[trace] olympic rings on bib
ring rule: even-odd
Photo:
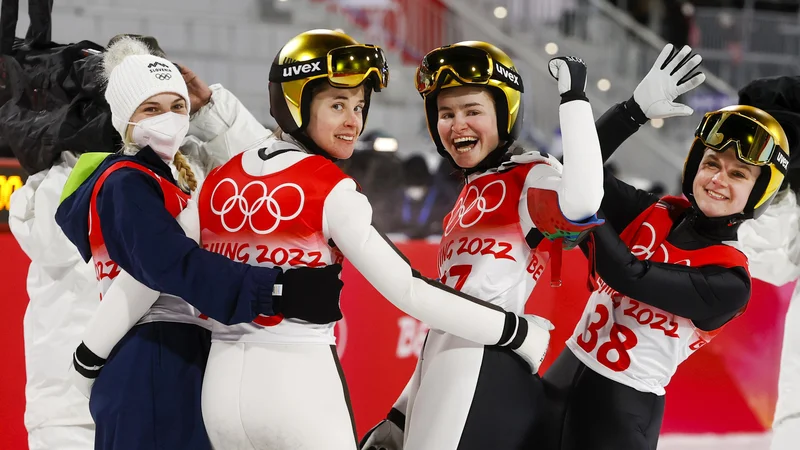
[[[210,203],[212,212],[220,217],[223,228],[229,232],[237,232],[249,223],[250,230],[257,234],[262,235],[268,234],[276,230],[282,221],[292,220],[299,216],[302,211],[305,199],[303,189],[295,183],[285,183],[277,186],[270,193],[264,181],[256,180],[249,182],[239,193],[239,188],[235,181],[230,178],[226,178],[217,184],[212,192]],[[280,204],[273,196],[283,189],[294,189],[299,195],[300,200],[295,211],[285,216]],[[215,206],[215,200],[218,189],[225,184],[233,185],[233,195],[226,198],[219,210]],[[260,229],[253,222],[253,217],[261,211],[266,212],[268,216],[274,219],[274,224],[267,229]],[[235,220],[230,218],[229,213],[235,213],[238,204],[238,212],[242,214],[241,223],[234,225],[229,224],[227,220]],[[251,188],[260,189],[260,195],[251,204],[252,196],[248,199],[245,194]]]
[[[453,210],[445,227],[444,234],[446,236],[450,234],[457,225],[464,229],[469,228],[479,222],[485,213],[489,213],[498,209],[502,204],[506,195],[506,187],[503,180],[496,180],[483,187],[479,192],[477,187],[471,185],[464,196],[459,198]],[[492,207],[487,207],[488,202],[484,195],[494,185],[499,185],[502,190],[502,193],[496,203]],[[474,192],[475,198],[469,204],[465,204]],[[470,214],[473,210],[477,210],[478,214]],[[496,195],[489,198],[497,199]],[[463,221],[467,216],[467,222]]]

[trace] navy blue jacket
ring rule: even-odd
[[[131,168],[121,168],[110,174],[100,189],[96,200],[101,230],[110,258],[137,280],[153,290],[179,296],[208,316],[225,324],[245,323],[253,320],[259,314],[274,315],[272,294],[280,269],[256,267],[232,261],[221,255],[204,250],[193,240],[189,238],[164,206],[163,193],[157,181],[142,171]],[[169,168],[148,146],[134,156],[110,155],[77,190],[63,201],[56,212],[56,221],[66,235],[78,248],[82,257],[87,261],[92,257],[88,237],[90,204],[94,185],[106,168],[115,162],[127,160],[141,164],[175,184]]]

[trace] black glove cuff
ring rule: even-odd
[[[576,100],[580,100],[588,102],[589,101],[584,91],[579,91],[571,90],[561,94],[561,100],[560,104],[564,104]]]
[[[623,107],[633,122],[640,126],[641,126],[647,123],[649,119],[645,114],[638,103],[635,101],[633,96],[629,99],[623,103]]]
[[[528,322],[522,317],[510,312],[506,312],[505,323],[503,333],[500,341],[496,345],[500,347],[508,347],[515,350],[521,346],[527,336],[528,330]]]
[[[528,321],[518,315],[518,324],[517,331],[513,339],[508,346],[510,349],[515,350],[519,348],[525,340],[527,336],[528,332]]]
[[[394,424],[404,432],[405,419],[405,415],[401,412],[395,408],[391,408],[391,409],[387,415],[386,419]]]
[[[497,345],[501,346],[508,345],[512,339],[515,335],[514,333],[517,331],[519,316],[511,312],[506,311],[505,314],[505,319],[503,332],[499,341]]]
[[[106,359],[102,358],[97,355],[86,346],[82,341],[76,350],[75,355],[82,364],[89,366],[101,366],[106,363]]]
[[[84,377],[92,379],[96,378],[99,374],[101,369],[106,362],[106,359],[100,357],[93,352],[82,342],[76,350],[73,356],[73,365],[76,371]]]

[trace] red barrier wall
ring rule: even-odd
[[[683,364],[667,389],[667,409],[662,433],[703,433],[760,432],[770,427],[777,391],[777,376],[784,317],[792,286],[778,288],[756,281],[751,302],[746,314],[729,325],[723,333]],[[350,387],[359,434],[363,434],[384,415],[404,386],[414,367],[427,328],[403,314],[384,299],[351,267],[346,265],[343,275],[344,280],[343,307],[345,318],[337,328],[342,362]],[[28,261],[9,233],[0,233],[0,254],[2,258],[2,280],[6,325],[0,328],[0,340],[3,344],[4,370],[0,371],[0,447],[11,450],[26,449],[22,416],[24,409],[24,362],[22,332],[22,320],[27,299],[25,284]],[[564,287],[556,289],[549,288],[549,272],[545,272],[530,301],[528,311],[549,317],[555,325],[550,353],[544,364],[546,368],[561,350],[581,312],[588,293],[584,287],[587,262],[579,252],[568,252],[564,261]],[[436,245],[418,242],[397,244],[422,273],[432,277],[436,275]]]
[[[11,450],[27,450],[27,437],[23,422],[25,374],[22,323],[24,314],[28,301],[25,285],[29,260],[19,247],[10,232],[0,232],[0,285],[2,289],[1,299],[5,318],[4,324],[0,329],[1,354],[4,361],[0,373],[0,448]]]

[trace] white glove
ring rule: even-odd
[[[702,58],[699,54],[687,59],[692,51],[691,47],[685,46],[675,55],[673,44],[667,44],[663,49],[650,70],[634,91],[633,98],[647,118],[652,119],[679,116],[688,116],[693,114],[693,109],[686,105],[674,102],[677,97],[699,86],[705,81],[706,77],[702,72],[697,72],[688,79],[682,80],[700,66]]]
[[[68,379],[73,386],[85,397],[88,399],[90,398],[91,390],[96,379],[97,378],[87,378],[78,373],[75,369],[73,364],[70,364],[68,371]]]
[[[548,64],[549,73],[558,81],[558,88],[559,92],[562,96],[569,95],[585,98],[585,93],[587,82],[587,68],[583,60],[577,57],[571,56],[564,56],[551,59]]]
[[[360,450],[402,450],[403,446],[403,439],[404,433],[398,426],[386,418],[368,431],[360,444]]]
[[[103,366],[106,360],[96,355],[83,343],[74,351],[72,364],[69,369],[68,377],[72,384],[88,399],[90,396],[93,385]]]
[[[553,325],[548,319],[533,315],[523,315],[522,318],[527,322],[528,326],[527,334],[521,345],[517,348],[513,350],[526,361],[534,374],[538,373],[540,367],[545,358],[548,349],[550,338],[550,331],[554,329]]]

